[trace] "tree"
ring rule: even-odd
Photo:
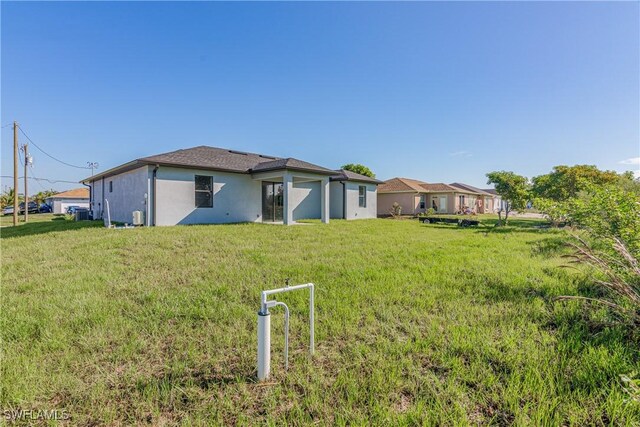
[[[505,203],[505,215],[504,224],[508,224],[508,217],[510,212],[514,210],[524,210],[529,199],[529,187],[527,178],[508,171],[496,171],[486,174],[488,179],[487,184],[493,184],[498,195],[500,195]],[[502,224],[502,212],[499,210],[499,220]]]
[[[13,188],[10,188],[4,192],[0,197],[0,203],[2,208],[6,207],[7,206],[12,206],[14,202],[14,198],[15,192]],[[19,193],[18,198],[18,202],[22,202],[23,198]]]
[[[46,190],[38,192],[38,193],[33,196],[32,195],[32,200],[36,202],[37,204],[41,204],[45,202],[46,199],[57,193],[57,192],[52,189],[48,190]]]
[[[375,174],[368,167],[361,164],[345,164],[340,168],[346,170],[363,175],[368,177],[375,178]]]
[[[540,198],[550,199],[556,201],[564,201],[575,197],[589,186],[594,185],[600,186],[616,182],[620,180],[621,176],[615,172],[611,171],[602,171],[593,165],[582,165],[568,166],[560,165],[554,167],[551,173],[535,177],[531,180],[533,184],[531,190],[533,195]]]

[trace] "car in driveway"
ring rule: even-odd
[[[31,200],[28,204],[28,213],[38,213],[39,211],[39,207],[37,203]],[[25,205],[23,201],[22,203],[19,204],[19,214],[23,214],[25,209]]]
[[[12,215],[14,211],[14,207],[12,206],[7,206],[2,210],[2,214],[5,215]]]
[[[39,213],[51,213],[53,210],[51,206],[45,203],[42,203],[39,207]]]

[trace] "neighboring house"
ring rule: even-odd
[[[396,177],[388,180],[378,186],[378,215],[382,216],[389,215],[394,203],[398,203],[402,209],[402,214],[413,215],[426,212],[427,209],[432,208],[436,209],[440,213],[455,213],[455,203],[454,196],[456,189],[446,184],[440,183],[430,184],[423,181],[413,179]]]
[[[394,203],[399,203],[403,214],[414,215],[426,212],[430,207],[438,213],[444,213],[453,214],[468,208],[478,213],[493,212],[494,204],[494,196],[484,191],[468,185],[459,183],[448,184],[440,183],[428,183],[419,180],[396,177],[388,180],[378,186],[378,215],[382,216],[389,215]]]
[[[478,213],[492,213],[497,211],[495,208],[495,195],[483,190],[464,183],[453,183],[449,185],[467,193],[463,195],[458,195],[459,201],[459,205],[468,207]],[[468,200],[465,200],[460,197],[468,197]]]
[[[143,211],[145,225],[159,225],[252,222],[263,222],[291,224],[300,219],[320,219],[326,223],[331,218],[376,218],[377,186],[380,181],[350,172],[333,170],[292,158],[282,158],[207,146],[201,146],[137,159],[81,181],[91,186],[91,206],[95,218],[105,217],[107,200],[111,221],[132,222],[133,211]]]
[[[493,212],[503,211],[506,210],[506,206],[507,202],[503,200],[501,195],[499,195],[495,189],[486,189],[482,190],[494,196],[494,207]]]
[[[45,199],[45,202],[52,207],[52,212],[55,214],[64,214],[69,206],[77,206],[83,208],[90,208],[90,196],[88,188],[78,188],[53,195]]]

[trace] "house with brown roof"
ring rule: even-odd
[[[424,213],[431,207],[438,213],[454,214],[460,212],[469,212],[484,213],[493,212],[494,198],[491,194],[466,184],[456,183],[449,184],[439,183],[427,183],[423,181],[413,179],[396,177],[388,180],[378,186],[378,216],[389,215],[395,202],[402,207],[402,214],[414,215]]]
[[[67,212],[67,208],[71,206],[75,206],[83,208],[89,208],[90,204],[90,200],[89,189],[85,187],[86,188],[79,188],[66,191],[55,194],[45,199],[45,203],[51,206],[53,214],[63,214]]]
[[[490,213],[497,212],[498,209],[496,209],[497,203],[496,199],[500,198],[489,192],[464,183],[456,183],[449,184],[462,191],[466,191],[468,193],[458,195],[459,198],[468,196],[468,200],[459,200],[461,206],[467,206],[474,210],[477,213]]]
[[[245,222],[263,222],[291,224],[300,219],[320,219],[326,223],[331,218],[358,219],[376,217],[377,186],[381,181],[343,170],[334,170],[293,158],[285,158],[206,146],[200,146],[136,159],[83,180],[91,189],[91,208],[94,218],[106,217],[107,211],[112,221],[131,223],[134,211],[142,211],[145,225],[205,224]]]

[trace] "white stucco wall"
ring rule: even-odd
[[[360,219],[377,218],[377,186],[374,184],[367,184],[354,181],[346,181],[346,203],[347,207],[346,212],[346,219]],[[366,207],[359,207],[359,186],[364,185],[367,189],[367,194]]]
[[[106,209],[104,200],[108,200],[111,221],[131,223],[133,211],[138,210],[145,212],[145,221],[147,214],[147,205],[145,197],[149,190],[150,170],[148,166],[144,166],[137,169],[113,176],[104,179],[104,194],[102,187],[102,179],[98,180],[92,184],[92,195],[94,215],[95,218],[106,217]],[[110,191],[110,182],[112,182],[112,191]]]
[[[300,182],[295,182],[294,178],[291,200],[293,204],[293,220],[295,221],[301,219],[317,219],[321,218],[321,206],[320,181]]]
[[[233,222],[253,222],[262,221],[261,182],[252,179],[250,175],[211,171],[161,167],[157,170],[157,185],[156,225],[235,223]],[[213,176],[213,208],[195,208],[195,175]]]

